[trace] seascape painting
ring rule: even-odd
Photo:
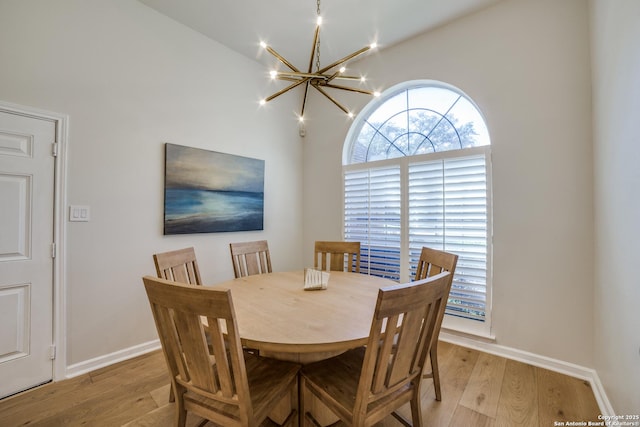
[[[264,161],[245,157],[165,143],[165,188],[164,211],[164,235],[259,230],[263,230],[264,216]]]

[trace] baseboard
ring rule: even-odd
[[[612,405],[607,396],[604,388],[596,371],[594,369],[594,377],[590,382],[596,399],[602,413],[602,415],[611,416],[616,415]]]
[[[594,369],[589,368],[563,361],[508,347],[496,344],[486,340],[480,340],[443,331],[439,335],[440,340],[454,344],[503,357],[509,359],[518,361],[588,381],[590,384],[602,415],[614,415],[615,413],[607,396],[597,373]]]
[[[596,371],[590,368],[516,349],[496,344],[490,341],[476,339],[466,336],[457,335],[442,330],[439,336],[440,340],[454,344],[518,361],[574,377],[589,381],[602,415],[616,415]],[[71,378],[153,351],[160,349],[159,340],[155,340],[69,366],[66,371],[66,378]]]
[[[67,366],[65,378],[72,378],[113,364],[139,356],[161,348],[159,340],[154,340],[112,353],[71,365]]]

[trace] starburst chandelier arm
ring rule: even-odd
[[[264,99],[265,103],[270,101],[273,99],[302,84],[309,80],[310,79],[304,79],[306,80],[301,80],[286,87],[279,91]]]
[[[367,90],[356,88],[346,86],[330,84],[328,83],[319,83],[320,86],[327,87],[355,92],[370,95],[374,96],[375,92]]]
[[[335,79],[344,80],[356,80],[361,82],[365,81],[363,77],[351,76],[345,76],[341,74],[343,70],[339,70],[341,71],[336,72],[330,76],[324,75],[322,76],[329,77],[325,79],[325,82],[328,83],[333,80]]]
[[[289,77],[287,76],[277,75],[275,78],[279,80],[281,80],[293,82],[299,82],[300,80],[300,78]]]
[[[338,71],[337,71],[328,78],[324,83],[325,84],[327,84],[336,78],[341,74],[342,70],[342,69]]]
[[[339,103],[332,97],[326,92],[317,85],[313,84],[312,86],[316,89],[322,94],[326,97],[339,108],[346,114],[350,115],[351,113],[343,106]]]
[[[336,80],[352,80],[363,81],[363,79],[362,77],[354,76],[347,76],[340,74],[335,77]]]
[[[331,75],[326,74],[312,73],[295,72],[285,71],[279,71],[275,73],[275,78],[285,80],[289,79],[294,80],[301,78],[306,78],[321,79],[326,81],[330,81],[334,79],[345,80],[355,80],[362,81],[362,77],[352,76],[347,76],[341,75],[339,71]]]
[[[301,71],[294,66],[288,61],[274,50],[274,49],[269,46],[265,44],[264,49],[275,57],[281,62],[295,72],[299,72]]]
[[[285,77],[298,78],[311,78],[327,80],[331,77],[328,75],[321,74],[315,73],[291,72],[287,71],[283,71],[281,72],[277,72],[276,78],[280,78],[281,76]]]
[[[319,38],[320,24],[319,22],[316,26],[313,42],[312,47],[310,58],[309,62],[308,73],[311,73],[313,69],[313,62],[316,55],[317,47]]]
[[[300,116],[299,115],[300,120],[303,120],[304,118],[304,114],[307,96],[310,83],[310,81],[307,81],[307,83],[305,86],[303,99]]]
[[[352,53],[353,54],[348,55],[341,59],[319,70],[318,73],[322,74],[331,69],[337,66],[342,64],[347,61],[356,57],[366,52],[372,48],[371,46],[367,46],[365,47]]]

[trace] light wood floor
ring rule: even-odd
[[[588,382],[543,369],[447,343],[441,341],[439,349],[440,370],[443,398],[441,402],[435,401],[432,380],[424,380],[422,401],[425,426],[469,427],[478,426],[554,426],[554,421],[596,421],[600,412]],[[24,426],[84,426],[171,427],[173,422],[173,404],[168,404],[169,380],[162,354],[158,351],[71,379],[43,386],[0,401],[0,427]],[[391,417],[378,425],[382,427],[395,427],[401,425]],[[190,414],[187,419],[188,426],[196,426],[201,420]]]

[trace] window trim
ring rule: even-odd
[[[345,143],[343,144],[342,161],[343,166],[351,165],[350,161],[351,153],[353,146],[352,142],[359,134],[367,118],[380,106],[385,102],[402,92],[416,88],[421,88],[426,86],[440,88],[452,91],[462,95],[473,105],[480,115],[485,125],[488,123],[482,111],[472,98],[460,89],[452,85],[438,80],[423,79],[421,80],[413,80],[400,83],[387,89],[378,97],[372,100],[363,107],[354,119],[352,124],[349,129],[345,138]],[[450,150],[455,152],[460,150]]]
[[[378,98],[369,103],[361,110],[348,132],[343,145],[343,166],[341,175],[343,194],[341,201],[342,217],[342,234],[344,239],[345,203],[344,191],[345,185],[345,172],[370,169],[393,165],[400,165],[402,193],[401,206],[401,222],[402,226],[401,245],[400,283],[405,283],[411,280],[410,273],[408,267],[409,233],[408,190],[408,172],[409,164],[451,158],[459,158],[472,155],[484,154],[485,159],[487,190],[487,238],[485,320],[481,322],[449,315],[445,315],[442,327],[447,330],[455,331],[484,338],[493,339],[491,331],[492,319],[493,263],[493,199],[491,145],[487,145],[468,148],[387,159],[358,163],[349,163],[355,139],[359,134],[366,119],[387,100],[406,90],[428,86],[444,88],[463,95],[471,102],[478,112],[486,126],[486,120],[480,109],[471,98],[459,89],[453,86],[439,81],[429,80],[415,80],[396,85],[386,91]]]

